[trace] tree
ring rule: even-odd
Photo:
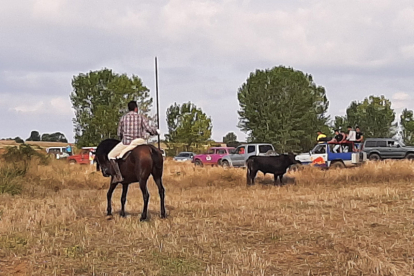
[[[345,130],[347,128],[348,124],[347,117],[345,116],[335,116],[335,118],[333,123],[333,127],[336,131],[336,129],[340,129]]]
[[[59,132],[54,132],[56,133],[48,134],[46,133],[42,135],[41,139],[43,140],[41,141],[56,142],[61,142],[66,143],[68,142],[64,134],[63,134]]]
[[[342,126],[348,125],[354,127],[359,126],[364,134],[364,137],[389,137],[393,136],[393,132],[395,113],[391,106],[391,102],[383,96],[378,97],[372,95],[360,102],[353,101],[347,109],[346,112],[346,116],[343,117]],[[335,126],[338,127],[338,123],[335,119]]]
[[[125,74],[120,75],[113,72],[109,69],[105,69],[98,71],[91,71],[86,74],[80,74],[74,77],[72,81],[73,90],[70,96],[75,113],[75,118],[73,119],[75,134],[75,141],[78,146],[94,146],[104,139],[109,138],[117,138],[117,127],[120,117],[127,112],[127,103],[132,100],[136,100],[139,108],[139,112],[145,115],[149,114],[152,103],[152,99],[149,94],[149,89],[144,86],[140,78],[136,76],[129,77]]]
[[[24,143],[24,140],[19,137],[15,137],[14,139],[16,143]]]
[[[297,151],[302,151],[310,149],[314,146],[316,139],[316,131],[320,130],[324,132],[329,130],[328,123],[329,118],[326,114],[329,104],[323,87],[316,85],[313,81],[312,76],[290,68],[279,66],[271,69],[263,70],[256,70],[238,90],[238,98],[240,107],[239,116],[240,121],[239,126],[241,130],[248,133],[248,141],[257,142],[269,142],[273,144],[278,152]]]
[[[404,109],[401,114],[400,117],[400,125],[402,129],[402,136],[403,142],[407,145],[414,145],[414,117],[413,112],[412,110]]]
[[[41,139],[40,135],[38,131],[31,131],[30,137],[25,140],[28,141],[40,141]]]
[[[168,108],[166,113],[167,117],[168,132],[165,136],[167,144],[183,143],[187,151],[191,148],[196,148],[198,145],[207,143],[211,136],[212,128],[211,118],[208,117],[202,110],[192,103],[188,102],[183,104],[180,106],[175,103]]]
[[[223,138],[223,143],[226,143],[227,144],[231,142],[235,142],[237,141],[237,137],[235,133],[234,132],[230,132],[226,134]]]

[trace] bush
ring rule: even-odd
[[[2,157],[5,162],[12,163],[15,165],[19,163],[26,166],[29,161],[36,158],[39,159],[40,163],[45,165],[49,163],[50,160],[49,157],[38,152],[29,145],[27,144],[23,144],[16,147],[8,147]]]
[[[10,167],[1,167],[0,170],[0,194],[7,193],[13,195],[20,194],[22,190],[22,184],[23,176],[26,174],[25,170],[18,169],[13,166],[8,166]]]

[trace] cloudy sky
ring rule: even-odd
[[[0,4],[0,138],[20,136],[25,140],[33,129],[43,133],[61,131],[73,142],[73,116],[69,95],[72,90],[71,81],[74,75],[104,68],[110,68],[117,72],[138,75],[155,97],[154,56],[159,58],[161,130],[166,132],[165,111],[173,103],[193,102],[211,116],[213,123],[213,139],[220,140],[228,131],[234,131],[241,140],[246,136],[237,129],[238,117],[237,90],[253,70],[283,65],[312,74],[316,83],[326,88],[330,102],[329,115],[342,115],[352,99],[360,101],[370,95],[384,95],[391,100],[397,113],[406,107],[414,110],[414,0],[302,0],[277,1],[273,0],[194,0],[111,1],[57,0],[2,0]]]

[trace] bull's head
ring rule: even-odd
[[[296,154],[292,153],[288,153],[287,155],[288,159],[291,164],[298,164],[298,161],[296,159]]]

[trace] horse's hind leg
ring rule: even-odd
[[[120,215],[121,217],[125,217],[125,208],[126,198],[128,190],[129,184],[123,184],[123,187],[121,199],[121,210]]]
[[[157,186],[159,191],[161,210],[161,218],[166,218],[165,201],[165,189],[162,183],[162,175],[159,174],[161,173],[157,173],[154,175],[153,173],[153,177]]]
[[[140,221],[143,221],[147,219],[147,214],[149,198],[150,196],[147,187],[147,183],[148,177],[140,179],[139,184],[140,184],[140,188],[142,192],[144,203],[144,207],[141,216]]]
[[[111,216],[112,214],[112,208],[111,203],[112,195],[114,190],[118,184],[118,183],[113,184],[112,181],[112,176],[111,178],[111,183],[109,189],[107,193],[107,216]]]

